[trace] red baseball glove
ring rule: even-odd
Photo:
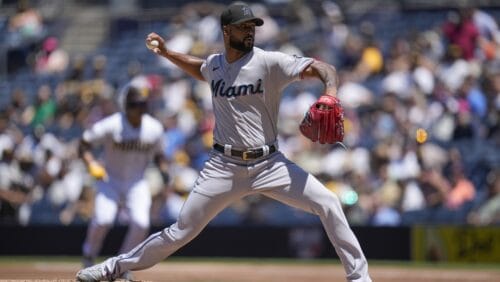
[[[306,114],[300,125],[300,130],[303,135],[314,142],[318,141],[322,144],[328,143],[333,144],[343,141],[344,133],[343,117],[344,111],[340,101],[335,97],[327,95],[322,95],[310,108]]]

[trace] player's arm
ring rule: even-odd
[[[104,167],[97,161],[92,152],[92,145],[83,139],[80,140],[79,149],[79,154],[83,161],[84,161],[90,175],[97,179],[102,179],[106,180],[107,178],[107,173]]]
[[[157,141],[155,145],[153,159],[154,163],[158,169],[161,174],[164,184],[168,184],[170,177],[168,172],[169,164],[168,160],[164,152],[165,136],[161,136]],[[162,131],[164,131],[164,128],[162,128]]]
[[[203,59],[193,56],[173,51],[166,48],[164,39],[156,33],[150,33],[146,39],[146,44],[149,44],[151,41],[156,40],[159,42],[159,46],[152,49],[153,52],[169,60],[184,71],[193,77],[201,81],[205,81],[200,69],[204,61]]]
[[[164,154],[162,153],[157,153],[154,157],[154,162],[155,164],[159,170],[162,177],[164,183],[167,184],[169,181],[170,177],[168,171],[168,161]]]
[[[79,155],[81,158],[85,163],[87,165],[90,163],[95,162],[96,160],[92,152],[92,145],[83,139],[81,139],[79,145]]]
[[[325,87],[323,93],[313,105],[311,105],[300,125],[300,130],[303,135],[314,142],[318,141],[322,144],[335,144],[343,141],[344,135],[344,126],[343,109],[337,97],[338,78],[336,70],[332,65],[319,61],[315,60],[301,72],[301,76],[308,78],[317,78],[321,80]]]
[[[321,61],[314,60],[309,66],[305,68],[301,74],[303,78],[316,78],[320,79],[323,83],[325,87],[324,94],[336,97],[337,93],[338,83],[338,79],[337,72],[335,67],[331,65]]]
[[[85,130],[81,139],[80,140],[78,151],[81,158],[84,162],[87,167],[89,174],[96,179],[101,180],[107,180],[108,178],[107,173],[105,169],[97,160],[92,152],[92,145],[96,142],[100,142],[106,135],[106,125],[110,125],[109,120],[108,120],[95,123],[90,129]]]

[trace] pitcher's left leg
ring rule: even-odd
[[[368,264],[358,241],[349,226],[338,198],[333,192],[329,190],[313,176],[309,174],[292,162],[286,160],[279,166],[274,165],[273,174],[281,174],[281,177],[290,179],[290,184],[285,186],[278,186],[273,189],[267,190],[262,194],[289,205],[303,210],[318,215],[330,240],[342,262],[346,273],[346,277],[348,281],[360,281],[367,282],[371,281],[368,272]]]

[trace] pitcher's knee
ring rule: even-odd
[[[315,209],[316,214],[320,216],[321,217],[326,216],[329,214],[334,213],[334,214],[338,212],[342,209],[340,201],[338,197],[335,193],[331,192],[326,195],[320,199],[319,199],[317,203],[317,207]]]
[[[166,237],[171,243],[182,246],[186,244],[197,236],[197,235],[201,232],[193,228],[186,228],[180,229],[177,224],[178,223],[175,223],[171,225],[171,226],[164,229],[163,232]]]

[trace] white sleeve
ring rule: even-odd
[[[108,118],[105,119],[97,122],[90,128],[85,130],[83,134],[83,140],[88,143],[102,143],[105,138],[106,138],[107,134],[111,132],[112,127],[111,120]]]
[[[211,79],[211,77],[209,73],[209,66],[211,63],[211,62],[216,55],[217,54],[212,54],[204,61],[200,68],[200,70],[202,74],[206,81],[210,81]]]
[[[307,57],[302,57],[294,55],[290,55],[280,52],[269,52],[267,58],[268,63],[270,64],[273,78],[273,81],[279,85],[283,88],[292,82],[300,79],[300,75],[304,69],[312,63],[314,59]]]
[[[164,148],[165,142],[165,137],[162,130],[162,132],[156,142],[154,146],[154,152],[157,154],[165,154]],[[163,130],[163,127],[162,128]]]

